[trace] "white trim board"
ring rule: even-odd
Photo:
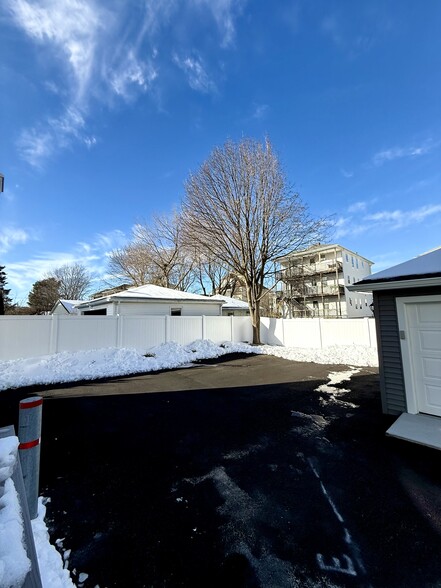
[[[415,414],[403,413],[386,432],[386,435],[430,447],[436,449],[441,450],[441,418],[423,414]]]

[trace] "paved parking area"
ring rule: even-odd
[[[363,369],[339,386],[347,391],[316,391],[331,371],[346,371],[349,367],[300,364],[265,356],[242,357],[205,367],[46,390],[42,448],[42,489],[51,499],[48,510],[53,538],[64,537],[64,547],[72,549],[69,568],[90,574],[84,586],[116,587],[266,587],[317,586],[428,587],[441,586],[441,452],[387,438],[383,434],[392,420],[381,415],[377,370]]]

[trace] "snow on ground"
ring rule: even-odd
[[[292,361],[311,362],[323,364],[340,364],[358,366],[378,366],[377,350],[362,346],[332,346],[321,349],[299,348],[288,348],[268,345],[254,346],[242,343],[226,343],[221,346],[206,340],[200,340],[185,346],[172,342],[164,344],[150,350],[147,356],[138,350],[125,348],[111,348],[73,352],[64,352],[40,357],[5,361],[0,361],[0,390],[40,384],[50,384],[84,380],[90,380],[176,368],[190,363],[196,360],[219,357],[228,353],[253,353],[273,355]]]
[[[0,588],[20,588],[31,568],[31,562],[27,555],[24,543],[24,527],[22,511],[18,494],[12,476],[17,463],[17,456],[19,440],[15,435],[0,439]],[[63,567],[63,561],[60,554],[50,542],[48,530],[44,521],[45,509],[42,498],[39,498],[38,515],[36,519],[31,522],[37,556],[43,588],[74,588],[69,571]]]
[[[333,346],[322,349],[288,348],[272,346],[252,346],[247,344],[227,342],[221,346],[206,340],[201,340],[185,346],[170,342],[154,348],[147,354],[131,349],[119,349],[113,348],[76,352],[65,352],[41,357],[0,362],[0,390],[39,384],[49,384],[83,380],[88,380],[175,368],[190,364],[194,361],[217,357],[230,353],[253,353],[273,355],[292,361],[311,362],[323,364],[340,364],[352,366],[378,366],[377,350],[361,346]],[[30,567],[30,563],[23,545],[23,522],[17,494],[11,476],[16,460],[18,440],[15,436],[0,440],[0,487],[0,524],[0,588],[20,586]],[[75,586],[59,552],[50,543],[48,531],[44,519],[46,509],[40,497],[37,518],[32,522],[32,526],[41,575],[44,588],[71,588]],[[342,393],[334,385],[346,380],[359,371],[352,367],[349,371],[329,373],[329,382],[319,387],[316,391],[327,392],[332,396]],[[80,577],[80,586],[88,574],[83,573]]]

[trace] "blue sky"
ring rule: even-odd
[[[213,148],[228,139],[270,137],[291,182],[315,215],[336,215],[333,240],[374,261],[377,272],[441,244],[441,3],[437,0],[417,3],[413,0],[300,0],[269,2],[262,0],[3,0],[0,10],[1,51],[0,56],[0,170],[5,176],[5,191],[0,197],[0,265],[5,265],[12,296],[25,303],[31,284],[64,263],[83,262],[97,277],[105,275],[107,254],[130,239],[132,225],[157,213],[170,212],[183,196],[185,178],[203,162]]]

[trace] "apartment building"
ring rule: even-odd
[[[372,317],[372,295],[364,292],[350,292],[347,287],[371,274],[372,262],[359,254],[337,244],[327,245],[318,244],[307,249],[295,252],[278,259],[280,269],[277,276],[281,286],[278,290],[278,302],[280,311],[283,317],[288,318],[314,317],[337,318]]]

